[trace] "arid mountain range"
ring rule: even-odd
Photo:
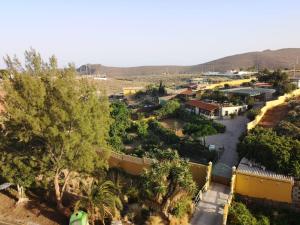
[[[226,71],[234,69],[240,69],[255,68],[264,69],[262,68],[275,69],[294,68],[294,64],[299,70],[300,64],[300,48],[284,48],[286,49],[272,50],[267,50],[259,52],[251,52],[229,56],[208,62],[201,64],[189,66],[176,66],[172,65],[160,66],[150,66],[128,67],[110,67],[99,64],[89,64],[83,65],[77,69],[80,74],[105,74],[109,76],[149,75],[158,74],[198,74],[203,72],[212,71]]]

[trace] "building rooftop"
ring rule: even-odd
[[[265,88],[261,88],[255,87],[256,88],[248,87],[241,87],[237,88],[234,88],[222,90],[219,91],[226,93],[233,93],[237,94],[253,96],[257,96],[263,94],[272,94],[276,92],[276,90],[274,89]]]
[[[182,95],[194,95],[195,93],[190,89],[188,89],[184,91],[178,94]]]
[[[269,177],[273,179],[284,180],[290,181],[293,180],[293,177],[280,174],[267,170],[266,169],[266,168],[258,163],[251,161],[244,157],[241,161],[238,166],[237,171],[250,174],[254,174],[255,175]]]
[[[191,100],[187,102],[186,105],[196,107],[200,109],[202,109],[208,111],[213,111],[220,108],[220,106],[216,104],[208,103],[202,101],[196,100]]]

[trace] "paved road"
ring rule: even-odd
[[[227,186],[215,183],[212,183],[208,191],[203,194],[203,198],[199,203],[193,216],[190,223],[192,225],[220,225],[222,224],[223,216],[223,211],[224,205],[227,201],[230,190]]]
[[[225,164],[231,167],[237,164],[238,162],[238,155],[236,151],[236,146],[239,141],[239,138],[242,133],[246,130],[246,124],[248,123],[248,119],[244,116],[237,116],[237,117],[233,119],[219,120],[217,122],[221,123],[226,126],[226,132],[222,134],[212,135],[214,136],[208,136],[206,139],[206,143],[209,144],[214,144],[218,147],[223,147],[226,149],[225,150],[221,156],[220,160],[218,162],[224,163]]]

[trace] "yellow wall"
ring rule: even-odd
[[[205,88],[208,89],[214,89],[220,87],[224,87],[225,84],[227,84],[231,86],[241,85],[243,83],[247,82],[251,82],[251,81],[256,79],[254,78],[250,78],[248,79],[242,79],[234,80],[226,81],[214,84],[209,85]]]
[[[242,195],[251,197],[271,200],[281,202],[292,203],[292,194],[293,180],[282,180],[270,177],[256,175],[252,174],[244,173],[240,171],[236,171],[235,192]]]
[[[123,94],[126,95],[132,95],[137,93],[137,92],[142,90],[144,88],[123,88]]]
[[[273,108],[281,104],[282,104],[289,99],[299,96],[300,96],[300,89],[297,89],[293,91],[292,92],[281,96],[276,100],[266,102],[265,106],[262,108],[261,108],[259,116],[258,114],[255,119],[247,124],[247,129],[248,131],[252,129],[259,124],[259,123],[265,114],[268,110]]]
[[[151,159],[145,158],[141,158],[123,154],[112,152],[110,157],[108,161],[110,167],[119,168],[123,169],[125,171],[130,174],[135,175],[140,175],[144,170],[150,168],[150,167],[153,162]],[[208,166],[200,164],[189,162],[190,168],[193,178],[197,185],[201,188],[205,185],[207,180],[211,181],[210,180],[211,169],[211,165]]]

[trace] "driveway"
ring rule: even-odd
[[[212,183],[208,191],[204,193],[203,192],[203,197],[196,207],[196,209],[191,220],[190,224],[193,225],[221,225],[223,220],[223,209],[226,202],[228,198],[229,192],[229,187],[226,186],[221,184],[213,183]]]
[[[216,121],[226,126],[226,132],[222,134],[219,134],[206,137],[206,143],[216,145],[217,149],[219,147],[224,147],[225,149],[218,162],[223,163],[230,167],[235,166],[238,162],[238,155],[236,151],[237,145],[238,141],[239,143],[239,138],[244,131],[246,131],[246,124],[248,123],[248,119],[244,116],[237,116],[237,117],[233,119],[219,120]]]
[[[247,116],[238,116],[233,119],[218,120],[216,121],[226,126],[226,132],[222,134],[219,134],[206,137],[206,144],[216,145],[217,148],[221,148],[224,147],[224,151],[221,155],[216,165],[215,163],[213,175],[215,171],[224,171],[224,174],[217,172],[221,176],[223,175],[227,177],[231,175],[231,168],[237,165],[238,162],[237,145],[239,141],[239,138],[244,131],[246,131],[246,125],[248,122]]]

